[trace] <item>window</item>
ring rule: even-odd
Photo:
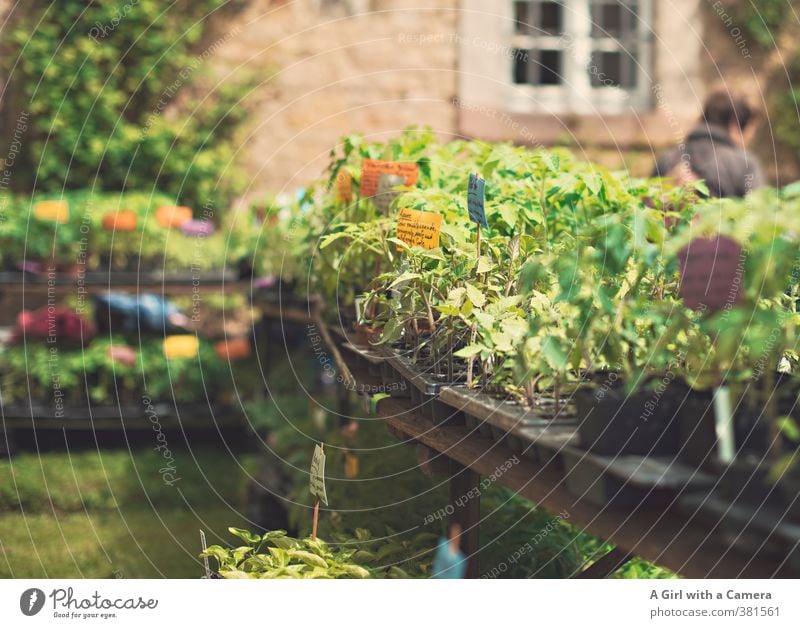
[[[538,107],[551,111],[619,112],[630,108],[643,109],[649,106],[649,83],[651,0],[563,0],[559,2],[535,0],[513,1],[513,18],[510,78],[515,90],[513,109],[526,110]]]

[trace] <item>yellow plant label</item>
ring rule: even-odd
[[[49,221],[60,223],[67,223],[69,216],[69,207],[67,201],[58,201],[53,200],[49,201],[42,201],[35,204],[33,208],[33,212],[35,217],[40,220]]]
[[[345,466],[345,474],[346,478],[351,479],[358,477],[359,473],[359,458],[352,454],[346,453],[344,458]]]
[[[353,195],[352,190],[352,175],[347,171],[343,169],[337,173],[335,186],[337,198],[340,202],[347,203],[352,202]]]
[[[168,336],[164,339],[163,346],[165,356],[169,359],[180,358],[193,358],[197,356],[199,348],[199,342],[195,335],[178,335]]]
[[[409,209],[402,209],[399,214],[397,229],[397,238],[401,240],[410,246],[420,246],[426,249],[432,249],[439,246],[440,233],[442,221],[442,215],[437,213],[420,211]]]
[[[398,162],[369,159],[362,160],[362,171],[360,187],[361,196],[366,197],[371,197],[377,194],[381,174],[399,175],[403,176],[405,185],[412,186],[416,184],[419,173],[419,169],[417,164],[413,162]]]

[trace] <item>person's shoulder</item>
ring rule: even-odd
[[[652,176],[655,177],[666,177],[679,163],[681,159],[681,152],[678,147],[673,147],[668,149],[658,157],[654,166]]]

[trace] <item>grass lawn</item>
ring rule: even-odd
[[[200,549],[199,530],[204,530],[209,544],[228,542],[228,526],[248,527],[243,515],[247,475],[254,470],[255,455],[233,456],[227,452],[210,449],[174,452],[175,467],[181,480],[170,486],[161,481],[159,454],[151,449],[142,448],[131,450],[108,450],[73,453],[22,454],[10,460],[0,460],[0,577],[30,578],[43,577],[199,577],[202,572],[201,562],[196,557]]]

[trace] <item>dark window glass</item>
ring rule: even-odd
[[[539,53],[539,78],[538,83],[542,85],[558,85],[562,83],[561,68],[561,62],[562,52],[557,50],[541,50]]]
[[[559,85],[563,83],[562,74],[562,51],[554,50],[532,50],[514,49],[513,79],[515,84],[552,85]]]
[[[529,50],[513,49],[514,58],[513,79],[515,84],[524,84],[529,82],[529,60],[531,57],[531,53]]]
[[[636,3],[625,4],[618,2],[593,2],[591,7],[592,37],[597,38],[609,37],[620,38],[636,33],[638,20],[638,7]]]
[[[530,12],[531,4],[527,1],[518,1],[514,3],[515,28],[515,32],[519,34],[528,34],[531,29],[531,17]]]
[[[540,13],[538,26],[542,34],[557,35],[563,33],[563,8],[561,4],[556,2],[541,2],[539,8]]]
[[[636,57],[627,53],[617,52],[596,51],[592,53],[590,68],[591,87],[612,87],[635,88],[637,78]]]

